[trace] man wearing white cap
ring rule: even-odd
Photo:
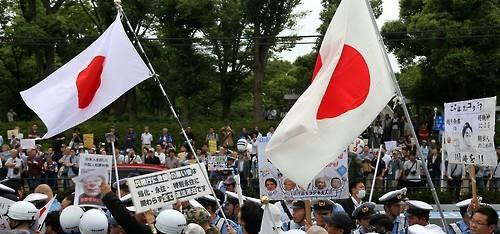
[[[471,212],[468,212],[469,208],[469,206],[471,206],[472,199],[467,199],[456,203],[456,206],[460,209],[460,213],[463,219],[459,221],[448,225],[448,232],[451,234],[469,234],[471,233],[469,223],[470,219],[472,215]],[[481,198],[479,198],[480,202]]]
[[[421,201],[413,200],[409,200],[411,201],[407,201],[407,203],[409,207],[407,211],[408,222],[409,226],[415,225],[419,225],[423,226],[426,230],[431,231],[434,233],[445,233],[440,227],[434,224],[429,224],[429,216],[430,212],[433,208],[432,206],[427,203]]]
[[[401,206],[405,197],[407,189],[403,187],[403,189],[392,191],[385,194],[379,198],[379,201],[384,204],[384,210],[386,216],[393,220],[393,225],[392,234],[404,234],[406,229],[407,225],[405,217],[401,213]]]

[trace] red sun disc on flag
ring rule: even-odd
[[[316,119],[334,118],[348,111],[356,108],[363,104],[368,95],[370,87],[370,75],[367,63],[361,54],[354,48],[348,45],[344,45],[342,52],[334,71],[330,79],[328,86],[318,109]]]
[[[101,76],[103,69],[105,58],[104,56],[95,56],[92,60],[87,67],[80,72],[76,80],[76,84],[78,93],[78,106],[81,110],[89,106],[101,84]]]

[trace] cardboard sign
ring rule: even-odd
[[[12,139],[12,136],[15,136],[13,137],[19,139],[19,131],[18,129],[14,129],[12,130],[7,130],[7,135],[8,139]]]
[[[100,194],[100,186],[103,182],[109,184],[111,176],[113,157],[110,155],[84,154],[80,154],[79,163],[79,175],[72,180],[75,182],[75,194],[74,205],[83,205],[96,207],[100,207],[104,206],[102,199],[103,194]]]
[[[215,155],[207,157],[207,161],[208,171],[218,171],[227,170],[227,156],[222,156]]]
[[[385,147],[387,154],[388,154],[392,155],[392,150],[396,148],[397,148],[397,141],[385,141]]]
[[[137,213],[141,213],[150,209],[157,209],[176,202],[178,200],[185,201],[210,194],[209,182],[206,181],[202,173],[205,172],[205,165],[201,163],[158,172],[134,177],[127,179],[128,184],[133,203]],[[201,165],[203,172],[199,169]]]
[[[497,163],[497,157],[494,144],[496,97],[487,98],[458,102],[444,104],[445,114],[445,133],[446,149],[450,163],[456,163],[477,165],[486,166],[495,166]]]
[[[217,150],[217,144],[216,140],[209,140],[208,143],[208,152],[211,154],[215,154]]]
[[[83,134],[84,147],[89,148],[91,148],[94,144],[94,134],[92,133],[90,134]]]
[[[266,195],[272,200],[292,200],[309,199],[313,200],[320,199],[341,199],[348,198],[349,195],[347,157],[347,152],[342,153],[337,159],[326,166],[309,184],[307,188],[303,188],[298,186],[292,181],[282,175],[279,171],[267,158],[265,154],[265,148],[270,139],[267,137],[258,137],[257,139],[259,178],[260,196]]]
[[[35,149],[36,147],[35,139],[22,139],[20,140],[21,148],[24,149]]]

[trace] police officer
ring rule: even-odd
[[[452,223],[448,225],[448,230],[450,234],[469,234],[471,233],[469,223],[471,216],[472,215],[467,212],[469,206],[471,203],[472,199],[466,199],[455,204],[459,208],[462,219],[456,222]],[[478,199],[482,200],[481,198]]]
[[[304,201],[298,200],[293,202],[292,209],[293,210],[292,215],[292,219],[285,223],[284,226],[284,230],[289,231],[287,230],[292,230],[296,229],[305,230],[305,215],[306,217],[305,209],[305,205]]]
[[[433,207],[427,203],[421,201],[413,200],[409,200],[408,202],[407,200],[408,210],[405,212],[407,213],[408,225],[411,226],[415,225],[419,225],[425,228],[425,230],[430,231],[432,230],[433,233],[445,233],[440,227],[434,224],[429,224],[429,219],[430,211],[433,210]]]
[[[197,201],[210,213],[211,219],[211,224],[215,226],[219,230],[221,234],[227,234],[229,233],[228,228],[226,222],[226,220],[220,216],[219,216],[218,212],[219,212],[217,205],[217,201],[215,197],[211,195],[205,195],[205,196],[198,198]],[[227,221],[232,228],[239,234],[242,233],[240,226],[233,221],[229,219]]]
[[[316,220],[316,225],[323,227],[326,227],[326,224],[323,218],[323,217],[330,216],[334,212],[343,212],[344,210],[341,205],[337,204],[330,200],[318,200],[314,202],[313,207],[313,211],[314,217]]]
[[[370,220],[371,217],[377,213],[375,210],[375,203],[371,202],[365,202],[367,203],[363,203],[359,206],[353,211],[352,216],[357,221],[358,227],[354,232],[354,234],[365,234],[369,232]]]
[[[394,234],[405,234],[405,229],[407,225],[405,217],[401,213],[401,205],[404,205],[404,202],[407,189],[405,188],[401,188],[403,189],[388,192],[379,198],[379,200],[384,206],[385,215],[390,218],[393,222],[393,227],[391,233]]]

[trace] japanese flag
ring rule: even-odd
[[[122,25],[119,13],[115,20],[101,36],[86,49],[46,78],[31,88],[22,92],[21,95],[26,104],[39,116],[46,126],[48,131],[43,138],[49,138],[89,119],[130,89],[144,80],[152,76],[150,71],[128,38]]]
[[[395,86],[391,77],[390,66],[386,61],[385,56],[386,51],[379,42],[379,35],[373,20],[371,11],[365,0],[342,0],[329,26],[324,38],[318,55],[311,85],[300,97],[277,128],[266,149],[266,154],[271,162],[287,177],[304,187],[329,163],[335,160],[338,155],[347,148],[360,133],[365,130],[384,107],[396,93]]]

